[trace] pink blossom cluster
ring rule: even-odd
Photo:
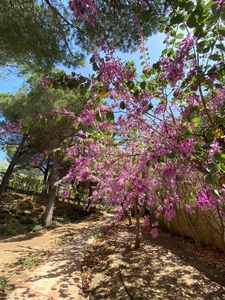
[[[203,185],[199,191],[197,200],[197,204],[199,205],[202,210],[207,210],[214,209],[220,202],[220,200],[213,196],[211,192],[209,191],[211,190],[209,186],[205,185]]]
[[[69,8],[73,11],[76,18],[83,20],[89,20],[92,26],[94,27],[95,25],[95,21],[97,18],[97,9],[93,1],[91,0],[70,0],[69,3]]]
[[[188,62],[191,60],[191,51],[196,43],[196,38],[191,36],[189,33],[180,43],[176,52],[175,51],[175,55],[169,58],[165,56],[160,60],[160,64],[162,68],[162,69],[165,73],[161,77],[162,80],[169,80],[170,83],[172,87],[175,87],[178,81],[184,79],[186,67]]]
[[[91,180],[98,182],[98,188],[94,192],[90,199],[94,203],[100,199],[109,205],[113,205],[117,210],[116,218],[121,219],[138,201],[138,210],[145,205],[157,221],[151,224],[152,219],[145,214],[141,225],[151,227],[150,232],[155,238],[158,233],[158,220],[164,218],[170,223],[176,215],[177,209],[181,207],[189,214],[194,213],[196,205],[203,210],[215,209],[219,206],[220,216],[224,215],[223,209],[225,190],[218,182],[224,171],[224,159],[221,154],[219,164],[213,156],[217,153],[225,154],[223,140],[214,136],[217,119],[223,127],[224,82],[219,88],[213,84],[207,85],[208,76],[197,78],[199,70],[204,70],[204,66],[199,66],[203,61],[196,56],[196,38],[188,34],[180,43],[174,43],[174,51],[169,52],[165,51],[159,61],[159,70],[149,69],[151,74],[144,72],[139,76],[134,63],[123,63],[121,59],[115,56],[115,49],[112,43],[109,47],[101,37],[100,42],[100,51],[93,54],[91,61],[94,65],[96,72],[96,77],[92,76],[90,90],[93,96],[77,118],[71,114],[74,119],[74,124],[84,125],[78,134],[77,143],[65,150],[72,163],[69,172],[58,184],[66,182],[75,183]],[[71,7],[79,17],[82,13],[76,10],[75,6],[82,2],[85,16],[92,3],[84,1],[71,1]],[[100,104],[97,108],[93,105],[96,99],[108,100],[108,104]],[[115,120],[106,119],[110,112],[114,112]],[[216,175],[208,172],[216,166]],[[66,109],[55,113],[70,114]],[[212,180],[211,184],[205,184],[205,178]],[[143,43],[140,51],[146,51]],[[216,176],[216,188],[214,182],[214,175]],[[90,130],[85,132],[87,125]],[[217,190],[218,197],[214,196]],[[142,44],[145,40],[140,38]],[[145,10],[145,4],[141,4]]]
[[[71,111],[69,111],[65,108],[61,108],[63,109],[56,109],[52,110],[52,114],[55,115],[59,115],[57,114],[62,115],[66,115],[74,117],[75,115],[75,113]]]

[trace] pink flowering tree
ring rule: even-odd
[[[177,0],[170,3],[170,21],[164,29],[165,35],[165,47],[158,62],[152,65],[147,54],[141,27],[138,18],[134,18],[139,36],[143,69],[141,74],[138,74],[134,62],[123,62],[115,54],[115,45],[106,43],[100,38],[100,51],[93,54],[91,60],[96,75],[89,79],[79,76],[64,77],[49,83],[60,87],[65,85],[80,92],[90,89],[92,97],[87,106],[75,120],[75,124],[85,124],[96,129],[92,134],[83,132],[78,143],[86,149],[86,155],[77,157],[77,144],[73,150],[69,149],[68,154],[73,160],[69,172],[63,180],[70,180],[77,178],[82,181],[91,180],[98,182],[98,187],[90,198],[93,203],[101,199],[117,208],[117,219],[121,218],[134,205],[136,213],[136,234],[135,249],[140,246],[140,211],[143,206],[151,208],[151,217],[143,216],[142,226],[149,226],[153,236],[157,236],[157,227],[162,217],[171,222],[178,213],[178,208],[182,208],[189,214],[193,213],[196,206],[205,211],[216,210],[218,217],[218,223],[221,239],[221,248],[225,251],[224,232],[224,217],[225,213],[224,192],[225,159],[224,94],[224,66],[225,6],[223,1],[209,1],[187,2]],[[108,99],[108,104],[93,108],[93,104],[100,99]]]

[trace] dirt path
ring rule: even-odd
[[[134,229],[124,224],[120,225],[110,229],[106,235],[101,238],[95,240],[95,243],[90,246],[86,254],[85,261],[83,268],[83,283],[86,299],[93,300],[103,299],[112,300],[126,300],[173,299],[206,299],[210,300],[225,299],[225,263],[224,258],[221,253],[207,249],[198,247],[189,240],[183,241],[179,238],[172,237],[168,234],[162,233],[158,238],[154,239],[150,238],[149,234],[145,234],[141,249],[136,251],[132,250],[131,245],[134,239]]]
[[[0,278],[4,278],[7,279],[7,285],[5,289],[0,290],[0,299],[6,299],[7,295],[27,277],[37,265],[42,264],[47,261],[61,248],[67,243],[86,230],[88,230],[101,222],[108,216],[106,213],[96,213],[84,218],[85,219],[79,222],[66,224],[51,230],[44,230],[40,232],[12,237],[1,237],[0,244]]]
[[[152,240],[147,229],[144,234],[141,248],[136,251],[132,250],[134,238],[134,228],[123,222],[112,226],[106,231],[100,231],[87,249],[82,264],[82,291],[78,293],[82,299],[91,300],[139,300],[160,299],[165,300],[194,299],[225,300],[225,262],[223,254],[213,249],[197,247],[190,239],[183,240],[177,237],[172,237],[168,234],[161,232],[158,238]],[[6,238],[0,242],[0,250],[1,276],[7,277],[10,281],[10,286],[0,293],[0,299],[8,299],[7,295],[11,294],[13,289],[22,282],[29,283],[27,276],[35,277],[36,272],[43,266],[51,265],[55,266],[55,258],[60,265],[65,261],[64,268],[58,267],[53,273],[50,269],[43,278],[47,281],[48,272],[51,279],[56,281],[60,279],[61,284],[66,283],[73,295],[75,286],[71,276],[67,280],[63,279],[67,274],[72,265],[66,260],[73,259],[74,255],[69,259],[69,254],[60,258],[58,249],[72,249],[74,254],[76,241],[82,235],[82,243],[89,237],[89,233],[106,218],[108,214],[99,213],[88,216],[80,222],[68,224],[48,231],[19,236],[12,238]],[[31,259],[39,256],[41,260],[33,263],[30,271],[27,265],[21,265],[21,259],[27,258]],[[15,299],[27,299],[31,290],[26,285],[25,297]],[[60,298],[42,298],[45,299],[78,299],[64,296]],[[38,285],[41,276],[33,281],[34,285]],[[42,263],[39,267],[35,269],[36,264]],[[62,287],[58,283],[56,287]],[[76,257],[80,256],[76,253]]]

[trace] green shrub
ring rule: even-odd
[[[27,268],[31,268],[39,264],[43,259],[42,257],[37,255],[38,256],[32,256],[28,255],[28,256],[20,258],[19,259],[19,263],[23,265],[23,266]]]
[[[27,225],[26,224],[34,225],[35,223],[35,222],[31,217],[27,217],[23,219],[21,219],[20,223],[23,224]]]
[[[9,205],[5,208],[11,213],[14,213],[19,209],[13,204]]]
[[[0,234],[3,235],[13,235],[21,233],[21,230],[19,226],[20,224],[17,219],[12,219],[8,221],[8,223],[0,228]]]
[[[43,227],[40,225],[36,225],[32,228],[32,232],[38,232],[43,230]]]
[[[0,277],[0,289],[3,289],[9,286],[9,282],[7,278],[3,277]]]

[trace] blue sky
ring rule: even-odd
[[[150,54],[150,63],[152,64],[156,62],[165,46],[163,42],[165,35],[160,33],[159,33],[149,38],[148,37],[147,43],[148,51]],[[24,78],[15,76],[16,75],[13,75],[9,76],[5,79],[0,79],[0,92],[7,93],[7,92],[14,93],[17,91],[22,84],[24,80]],[[119,53],[118,52],[118,56],[122,58],[123,61],[127,61],[134,60],[138,69],[139,70],[143,69],[142,68],[140,64],[140,57],[141,55],[139,51],[136,52],[131,54]],[[91,65],[89,63],[89,57],[87,57],[86,62],[86,66],[82,68],[77,68],[75,71],[85,76],[87,76],[92,73]],[[0,160],[4,160],[5,158],[5,153],[4,153],[0,151]],[[69,70],[68,73],[70,72]]]

